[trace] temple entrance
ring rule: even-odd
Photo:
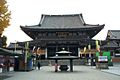
[[[55,56],[56,54],[56,52],[61,51],[63,50],[72,52],[71,56],[78,56],[78,45],[73,44],[75,45],[72,44],[60,44],[62,45],[49,44],[47,47],[47,57]]]

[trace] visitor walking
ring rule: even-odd
[[[38,69],[39,71],[41,66],[40,63],[39,61],[37,65]]]

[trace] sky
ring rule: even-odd
[[[120,1],[118,0],[7,0],[9,7],[8,5],[10,12],[11,10],[11,20],[10,24],[11,24],[6,30],[5,28],[4,35],[6,35],[8,39],[7,43],[8,41],[8,43],[12,42],[21,41],[26,41],[33,40],[27,36],[20,28],[20,25],[24,26],[27,25],[36,25],[39,23],[41,16],[41,14],[78,14],[82,13],[84,19],[87,24],[105,24],[105,26],[103,30],[96,36],[95,35],[94,39],[104,40],[105,39],[107,34],[107,30],[120,30],[120,3],[119,5]]]

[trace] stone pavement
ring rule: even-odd
[[[98,69],[99,70],[103,72],[106,72],[112,74],[119,75],[120,77],[120,63],[114,63],[113,66],[109,66],[109,69],[100,69],[102,70]],[[95,66],[90,67],[97,70]]]
[[[10,77],[6,79],[3,80],[120,80],[120,76],[118,75],[111,74],[104,72],[100,71],[102,70],[93,69],[92,67],[88,66],[74,66],[74,71],[72,72],[66,71],[68,72],[64,72],[58,71],[60,72],[54,72],[54,67],[52,66],[44,66],[40,69],[42,70],[35,70],[28,72],[12,72],[8,74],[12,77]]]
[[[0,73],[0,80],[3,80],[9,78],[13,76],[15,72],[3,72],[5,73]]]
[[[107,72],[112,74],[119,75],[120,77],[120,67],[109,67],[109,69],[104,69],[100,71]]]
[[[105,69],[104,71],[104,69],[100,71],[107,72],[112,74],[119,75],[120,77],[120,64],[114,64],[114,66],[110,67],[108,68],[110,69]]]

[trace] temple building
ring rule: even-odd
[[[107,44],[101,46],[101,49],[104,51],[111,51],[109,52],[113,53],[114,56],[114,52],[118,49],[120,48],[120,35],[119,37],[120,33],[120,30],[108,30],[108,31],[106,39]]]
[[[108,30],[107,37],[106,38],[107,44],[106,44],[102,46],[101,47],[102,50],[105,51],[110,51],[111,53],[112,58],[112,62],[120,62],[120,30]]]
[[[84,20],[82,14],[78,14],[62,15],[48,15],[42,14],[41,17],[41,19],[38,25],[26,26],[20,26],[23,31],[30,37],[34,40],[30,41],[29,42],[29,46],[32,50],[34,46],[34,48],[39,49],[39,52],[37,53],[44,54],[44,57],[48,57],[53,56],[57,53],[56,52],[60,51],[64,49],[64,50],[72,52],[71,56],[80,56],[80,50],[83,50],[84,47],[89,45],[93,48],[95,49],[95,41],[91,39],[103,29],[105,25],[103,23],[102,25],[96,24],[96,25],[84,23],[86,22]],[[21,45],[24,45],[24,43],[21,43]]]

